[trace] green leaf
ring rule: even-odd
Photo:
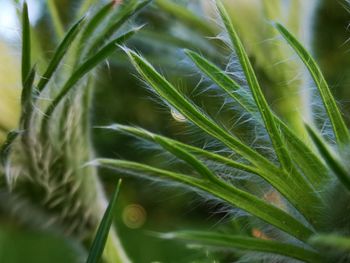
[[[31,32],[30,23],[28,15],[28,7],[26,2],[23,3],[22,20],[22,80],[21,106],[22,113],[21,111],[21,118],[20,122],[23,129],[27,129],[29,125],[32,111],[33,87],[34,82],[36,73],[35,67],[32,68],[31,63]]]
[[[134,0],[130,0],[126,5],[122,7],[120,11],[115,18],[111,19],[112,23],[105,27],[97,37],[91,47],[90,46],[87,53],[89,53],[97,49],[101,46],[103,45],[104,41],[109,39],[125,22],[138,12],[144,8],[150,3],[153,1],[151,0],[147,0],[139,2]]]
[[[23,3],[22,18],[22,85],[24,89],[25,84],[31,69],[31,45],[30,28],[30,24],[28,14],[28,7],[26,2]]]
[[[229,249],[249,251],[271,253],[285,256],[307,262],[312,262],[316,263],[321,261],[320,255],[309,249],[286,243],[270,240],[265,240],[244,236],[223,234],[219,233],[196,231],[180,231],[163,234],[160,234],[160,237],[168,239],[179,239],[187,242],[222,248]]]
[[[284,211],[260,199],[253,195],[239,189],[233,186],[225,187],[216,184],[211,181],[196,178],[183,174],[169,171],[134,162],[120,160],[104,159],[97,159],[91,163],[111,168],[121,171],[124,175],[127,171],[130,175],[141,176],[148,176],[157,180],[169,180],[177,182],[183,185],[203,191],[225,201],[231,205],[246,211],[255,216],[303,241],[307,240],[313,232],[312,230],[307,227],[302,223]]]
[[[284,189],[277,188],[307,219],[311,223],[317,222],[314,214],[311,208],[323,203],[322,199],[317,190],[305,178],[296,167],[280,131],[280,124],[278,123],[276,115],[272,112],[264,96],[246,52],[237,34],[230,18],[220,0],[216,1],[219,12],[228,34],[237,54],[237,56],[242,67],[257,107],[264,122],[264,124],[272,142],[273,146],[282,168],[285,173],[280,173],[280,177],[283,177],[288,184],[294,184],[294,188],[299,188],[300,192],[299,196],[293,196],[293,193],[284,192]],[[249,103],[248,96],[249,95],[245,94],[246,100],[239,103],[249,110],[252,109],[252,103]],[[234,86],[231,89],[237,90],[239,87],[233,83]],[[242,96],[236,95],[237,99],[242,100]],[[228,78],[224,78],[225,84],[229,82]],[[253,160],[249,160],[254,164]]]
[[[45,116],[42,123],[42,127],[43,137],[47,136],[48,132],[48,122],[57,106],[67,94],[75,85],[78,81],[82,79],[88,72],[95,68],[98,64],[109,56],[117,49],[119,45],[123,43],[135,34],[140,28],[136,28],[118,37],[110,42],[104,47],[95,54],[92,55],[81,64],[72,74],[66,82],[61,90],[48,107],[46,111]]]
[[[175,108],[188,119],[210,135],[226,144],[230,148],[235,151],[261,169],[263,167],[277,171],[276,168],[273,164],[258,153],[239,141],[239,140],[219,126],[212,120],[197,108],[187,99],[149,64],[147,61],[133,51],[126,49],[125,50],[134,66],[143,78],[154,88],[157,93]]]
[[[324,104],[326,110],[331,122],[335,136],[339,146],[343,147],[350,143],[350,135],[342,115],[339,110],[336,102],[320,69],[316,62],[308,52],[294,36],[285,28],[282,25],[277,23],[276,27],[288,43],[295,51],[308,69],[313,79],[316,84]]]
[[[185,150],[196,154],[206,158],[213,161],[218,162],[221,164],[230,166],[239,170],[259,175],[260,170],[250,165],[248,165],[243,163],[237,162],[231,159],[218,154],[207,151],[200,148],[183,143],[160,135],[152,133],[141,128],[132,127],[119,124],[114,124],[109,126],[103,127],[102,128],[115,130],[127,133],[135,136],[141,138],[154,142],[155,142],[154,138],[157,137],[163,140],[167,141],[167,143],[172,144]]]
[[[143,58],[131,50],[125,49],[135,67],[142,77],[152,86],[154,90],[172,106],[189,120],[214,138],[220,141],[250,162],[261,171],[260,175],[288,199],[294,207],[302,213],[310,222],[314,221],[311,217],[315,215],[310,208],[316,207],[321,201],[318,193],[314,191],[304,178],[295,172],[292,175],[278,168],[267,159],[253,149],[244,144],[235,137],[219,126],[212,120],[197,108],[186,98],[178,91]]]
[[[75,39],[79,32],[84,21],[84,18],[82,18],[76,23],[75,23],[67,33],[55,51],[53,56],[45,72],[41,78],[37,86],[38,91],[41,92],[44,90],[46,85],[49,81],[61,62],[68,49],[71,45]]]
[[[11,146],[12,144],[20,133],[20,131],[16,130],[9,132],[5,141],[1,146],[0,151],[0,157],[1,163],[4,167],[6,165],[7,159],[11,149]]]
[[[76,52],[75,56],[77,59],[76,58],[76,63],[87,55],[89,55],[87,51],[88,51],[89,45],[91,39],[94,39],[95,34],[97,34],[96,30],[105,19],[111,12],[114,8],[116,4],[114,1],[111,1],[106,4],[99,9],[93,16],[87,24],[82,33],[79,41],[80,45],[79,48],[76,48]]]
[[[31,116],[32,115],[33,107],[32,102],[33,104],[33,85],[35,78],[36,72],[35,67],[33,67],[30,72],[24,84],[21,95],[21,114],[20,123],[23,129],[26,130],[29,128]]]
[[[301,141],[287,125],[279,118],[274,113],[273,115],[274,119],[283,134],[284,135],[287,147],[291,153],[291,157],[302,170],[312,185],[314,185],[316,188],[323,184],[328,177],[328,170],[317,156],[305,143]],[[253,115],[257,121],[263,124],[259,111],[251,96],[251,94],[246,91],[235,81],[221,69],[197,53],[189,50],[184,51],[187,55],[204,74],[208,77],[222,89],[231,97],[239,103],[243,109]]]
[[[33,91],[33,85],[35,77],[36,71],[34,66],[29,73],[26,80],[25,80],[23,88],[21,94],[21,103],[22,109],[27,107],[31,102]]]
[[[350,179],[349,174],[346,168],[342,165],[341,161],[337,160],[336,156],[331,151],[323,140],[322,137],[319,136],[316,131],[307,124],[305,124],[307,131],[317,148],[321,155],[324,159],[327,164],[338,178],[343,185],[350,191]]]
[[[330,177],[328,169],[318,155],[305,144],[287,125],[280,121],[280,127],[284,135],[287,146],[293,159],[298,166],[303,172],[304,176],[308,179],[317,191],[322,188],[325,184],[329,182]]]
[[[236,188],[226,182],[216,175],[211,170],[192,154],[182,147],[180,147],[173,143],[168,141],[168,140],[156,135],[153,139],[162,146],[162,147],[170,152],[180,159],[184,161],[194,168],[202,177],[207,179],[217,185],[221,187],[229,192],[235,192]],[[305,200],[311,195],[315,194],[312,192],[308,193],[307,191]],[[309,219],[309,214],[304,215]],[[301,196],[304,196],[304,193],[300,193]]]
[[[313,197],[310,200],[311,207],[315,201],[317,203],[320,198],[308,181],[304,178],[296,168],[291,156],[286,145],[286,143],[279,130],[281,125],[277,120],[277,118],[270,108],[264,96],[246,52],[240,39],[237,34],[230,18],[220,0],[216,1],[216,3],[222,20],[237,54],[239,60],[252,93],[255,101],[265,125],[267,131],[274,147],[274,149],[283,169],[287,172],[287,176],[291,176],[297,185],[297,187],[304,188],[302,192],[304,197],[311,197],[310,192]],[[307,218],[311,219],[312,213],[310,213],[309,209],[303,209],[303,213]]]
[[[206,177],[211,179],[226,188],[223,181],[217,179],[215,175],[205,167],[203,165],[198,159],[191,155],[201,156],[213,161],[217,162],[222,165],[227,165],[236,169],[258,175],[264,179],[266,175],[263,171],[248,164],[241,163],[203,149],[179,142],[157,134],[152,133],[143,129],[117,124],[101,128],[104,128],[116,130],[133,135],[137,137],[162,144],[163,147],[191,165],[201,174]],[[295,194],[297,196],[289,196],[286,198],[294,201],[294,199],[299,201],[299,207],[295,207],[303,211],[303,215],[309,219],[311,223],[318,221],[313,221],[314,207],[318,207],[322,202],[314,190],[307,190],[300,191],[301,187]],[[285,184],[281,185],[285,188]]]
[[[109,204],[106,210],[99,226],[94,240],[90,249],[88,258],[86,262],[89,263],[98,263],[100,260],[103,253],[104,249],[107,239],[112,223],[114,210],[115,210],[116,202],[120,191],[120,187],[122,182],[121,178],[120,180],[119,178],[117,186],[113,194]]]
[[[87,24],[82,33],[82,35],[80,41],[83,45],[87,43],[88,39],[90,39],[90,38],[92,34],[95,30],[106,17],[114,7],[115,3],[116,2],[113,1],[109,2],[99,9],[96,13],[90,20]]]
[[[265,126],[267,130],[275,150],[277,156],[280,162],[282,167],[287,171],[294,170],[294,165],[282,139],[276,123],[274,119],[273,114],[270,109],[264,96],[246,52],[236,32],[231,20],[228,15],[223,5],[220,0],[217,0],[216,3],[222,20],[224,24],[231,41],[236,51],[237,55],[246,77],[248,83],[253,95],[255,101],[261,115],[264,121]]]
[[[200,70],[221,88],[231,97],[240,104],[241,107],[251,114],[258,120],[260,121],[260,114],[258,109],[250,93],[242,88],[240,85],[224,72],[222,70],[202,56],[195,52],[190,50],[185,50],[186,55],[191,59]]]
[[[219,181],[220,181],[218,178],[210,169],[194,156],[186,150],[170,142],[168,141],[170,140],[165,139],[160,136],[154,136],[154,140],[164,148],[176,156],[190,165],[202,176],[207,179],[217,183]]]
[[[309,241],[309,243],[313,245],[327,247],[331,247],[336,250],[350,251],[350,237],[338,236],[340,235],[332,234],[319,234],[312,236]]]

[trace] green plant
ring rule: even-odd
[[[50,58],[42,57],[45,52],[34,52],[41,49],[37,45],[37,33],[29,21],[27,4],[24,2],[21,15],[22,25],[22,74],[21,113],[18,128],[9,133],[1,149],[1,168],[2,190],[27,202],[29,207],[34,208],[29,212],[34,215],[39,213],[43,222],[42,227],[59,229],[67,236],[89,246],[93,236],[107,204],[104,192],[95,168],[83,165],[94,157],[90,131],[90,118],[91,96],[95,82],[94,74],[98,74],[98,66],[139,30],[139,27],[126,26],[126,22],[136,13],[147,5],[150,1],[131,0],[124,4],[114,0],[102,5],[96,4],[90,15],[81,18],[64,34],[65,27],[60,20],[54,1],[48,1],[50,14],[59,44]],[[108,234],[104,258],[105,262],[129,262],[114,228]],[[90,6],[83,5],[78,13],[85,13]],[[15,211],[19,217],[28,211]],[[65,69],[64,64],[73,65]],[[96,1],[89,1],[90,5]]]
[[[225,98],[233,100],[244,112],[248,114],[254,129],[260,129],[268,135],[268,140],[262,140],[256,148],[236,136],[227,128],[213,118],[170,83],[143,57],[130,49],[124,48],[134,66],[142,78],[169,107],[216,142],[214,149],[198,147],[165,137],[139,128],[116,124],[105,128],[123,132],[158,145],[166,152],[171,154],[187,169],[177,170],[157,167],[130,161],[99,158],[91,164],[112,168],[121,173],[158,180],[172,181],[183,187],[209,196],[248,213],[247,222],[249,230],[260,229],[264,238],[253,237],[251,230],[244,234],[238,230],[231,233],[185,231],[162,234],[162,238],[175,238],[209,247],[215,247],[233,251],[242,261],[259,261],[251,252],[258,252],[266,258],[273,258],[277,255],[282,257],[280,261],[296,259],[307,262],[347,262],[349,258],[349,196],[350,184],[349,171],[346,164],[350,136],[344,120],[325,80],[317,64],[307,51],[287,29],[280,24],[274,26],[299,57],[308,70],[316,85],[333,130],[334,142],[320,133],[316,119],[313,123],[304,123],[308,134],[307,139],[295,133],[284,121],[272,111],[266,100],[244,47],[221,1],[216,0],[217,8],[229,40],[234,50],[242,74],[231,75],[194,51],[186,50],[186,54],[207,79],[223,91]],[[191,16],[185,15],[185,22],[199,22]],[[251,178],[260,178],[260,187],[255,183],[249,183]],[[262,150],[262,146],[274,149],[272,154]],[[241,225],[240,218],[233,220],[236,225]],[[265,193],[272,193],[273,198]]]
[[[285,45],[279,45],[280,40],[278,36],[278,31],[268,23],[261,23],[261,21],[278,21],[284,25],[308,48],[310,44],[307,38],[312,35],[310,23],[312,15],[317,6],[314,1],[304,1],[296,0],[286,4],[279,0],[254,1],[254,3],[246,1],[235,0],[233,1],[223,1],[229,15],[242,41],[249,56],[255,63],[256,67],[259,72],[259,76],[263,76],[261,82],[269,87],[269,92],[275,99],[274,109],[296,133],[306,133],[302,118],[306,119],[309,109],[304,97],[308,95],[307,89],[304,89],[308,81],[308,77],[294,77],[298,74],[302,74],[302,66],[301,64],[289,59],[294,53]],[[250,30],[259,26],[260,30]],[[288,6],[288,12],[284,9]],[[305,96],[300,96],[301,92]]]
[[[90,249],[89,255],[86,263],[90,263],[99,262],[101,259],[108,236],[112,224],[113,216],[113,211],[115,208],[117,199],[120,191],[121,183],[121,179],[119,179],[117,186],[115,190],[107,208],[102,219],[98,229],[94,240]]]

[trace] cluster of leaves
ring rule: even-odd
[[[350,184],[349,172],[345,162],[348,155],[350,135],[340,111],[318,66],[308,52],[288,30],[279,23],[274,26],[299,57],[308,70],[316,85],[333,130],[335,143],[327,142],[313,123],[305,123],[307,138],[297,134],[287,123],[271,110],[263,93],[246,51],[221,1],[216,0],[217,9],[239,68],[242,74],[230,74],[197,52],[189,50],[184,52],[206,79],[229,101],[234,101],[249,117],[250,122],[267,134],[267,147],[272,147],[273,154],[266,156],[258,148],[266,145],[250,146],[200,108],[156,70],[145,58],[128,48],[124,48],[132,63],[143,79],[165,103],[171,110],[225,148],[225,151],[217,151],[188,144],[138,128],[119,124],[111,125],[106,128],[132,135],[156,145],[189,167],[191,172],[178,171],[170,168],[166,169],[130,161],[99,158],[92,163],[112,168],[124,174],[171,182],[246,212],[250,215],[245,223],[251,231],[258,228],[263,238],[258,238],[249,231],[244,234],[239,231],[233,233],[185,231],[162,234],[163,238],[180,239],[190,243],[233,251],[244,260],[252,256],[251,252],[258,252],[266,256],[277,255],[287,259],[309,262],[339,262],[348,260],[350,244],[349,238],[348,207]],[[27,4],[23,4],[22,21],[22,81],[21,116],[18,130],[11,132],[1,150],[1,160],[7,184],[22,198],[28,197],[48,215],[51,223],[63,227],[66,233],[72,234],[80,239],[91,238],[104,208],[99,206],[103,198],[94,166],[81,166],[94,157],[90,143],[88,113],[94,79],[91,73],[96,71],[96,67],[140,29],[126,29],[125,22],[150,2],[134,0],[116,8],[118,1],[109,2],[87,18],[82,18],[65,33],[52,1],[49,6],[57,35],[61,41],[42,72],[32,62],[31,26],[29,22]],[[189,27],[197,28],[200,33],[213,35],[217,30],[179,5],[167,0],[156,0],[156,5],[165,12],[176,17]],[[98,262],[106,242],[106,250],[110,250],[109,239],[112,214],[120,187],[119,183],[100,225],[87,262]],[[114,255],[105,259],[114,262],[129,262],[116,241]],[[259,182],[275,196],[277,201],[259,193],[251,178],[260,178]],[[194,49],[194,44],[174,37],[165,40]],[[87,1],[78,13],[82,14],[92,1]],[[220,39],[215,39],[214,50],[220,45]],[[73,65],[71,70],[61,66],[65,63]],[[203,52],[212,58],[216,52]],[[234,219],[236,224],[240,226],[240,219]],[[325,245],[333,250],[324,250]]]
[[[93,157],[93,150],[90,141],[90,129],[89,114],[91,99],[91,90],[94,85],[93,73],[97,73],[97,66],[104,61],[140,29],[127,23],[131,17],[151,2],[133,0],[123,4],[113,0],[91,9],[90,14],[80,19],[65,33],[64,27],[58,16],[54,2],[49,0],[49,9],[59,44],[49,59],[45,57],[35,57],[33,50],[38,48],[33,41],[36,33],[29,21],[27,2],[24,2],[21,14],[22,26],[22,66],[21,75],[22,79],[21,112],[18,129],[10,132],[1,149],[1,172],[6,191],[22,200],[26,200],[40,211],[44,226],[60,229],[67,235],[82,242],[89,241],[94,233],[105,209],[106,201],[94,167],[83,165]],[[111,231],[108,237],[106,261],[115,262],[128,262],[127,256],[121,247],[115,233]],[[83,5],[78,13],[85,13],[90,6]],[[62,66],[68,64],[73,67],[69,68]],[[43,65],[35,64],[42,61]],[[33,57],[37,60],[33,63]]]
[[[326,82],[317,64],[308,52],[288,30],[279,23],[274,26],[299,57],[311,75],[317,88],[332,127],[335,140],[334,144],[326,141],[313,123],[304,123],[308,134],[305,138],[297,134],[278,116],[272,111],[267,102],[244,47],[222,3],[216,0],[217,9],[243,74],[243,82],[247,82],[248,90],[241,86],[242,80],[230,75],[196,52],[188,50],[184,51],[188,57],[207,79],[223,91],[226,97],[235,101],[246,112],[256,125],[263,127],[268,135],[275,158],[266,157],[256,149],[248,145],[208,115],[175,87],[163,76],[143,57],[130,49],[124,49],[141,77],[170,108],[183,116],[191,125],[195,126],[228,149],[231,154],[226,154],[183,143],[139,128],[116,124],[106,128],[129,134],[156,144],[182,162],[191,167],[193,172],[185,173],[124,160],[98,158],[92,163],[115,169],[121,173],[158,180],[171,181],[197,192],[207,194],[231,206],[246,211],[251,217],[249,223],[251,229],[269,226],[275,230],[266,232],[264,240],[248,235],[226,233],[186,231],[164,234],[163,238],[175,238],[212,247],[244,251],[243,258],[251,252],[256,252],[309,262],[345,262],[349,255],[349,240],[348,209],[346,204],[349,200],[350,181],[349,172],[343,160],[347,157],[350,137],[348,129]],[[250,185],[235,183],[235,174],[222,174],[226,171],[234,170],[263,180],[278,197],[278,202],[274,202],[258,195]],[[204,25],[182,10],[176,14],[190,24],[196,23]],[[343,202],[335,203],[334,195]],[[324,246],[330,246],[332,250],[323,250]],[[170,4],[166,6],[174,11],[174,6]],[[206,26],[199,28],[208,32]]]

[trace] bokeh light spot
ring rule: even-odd
[[[143,226],[146,221],[147,215],[146,211],[145,210],[141,205],[137,204],[131,204],[127,206],[126,206],[123,211],[122,216],[123,221],[126,226],[132,229],[137,229]]]

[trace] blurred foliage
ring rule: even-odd
[[[178,192],[169,188],[162,189],[151,183],[131,179],[124,182],[121,199],[118,205],[116,220],[119,226],[121,238],[130,257],[137,263],[160,262],[191,262],[200,255],[204,258],[201,262],[214,262],[206,251],[188,249],[174,241],[165,242],[153,236],[150,231],[166,231],[170,229],[195,228],[202,229],[214,227],[219,221],[225,221],[224,228],[231,224],[226,212],[216,213],[216,205],[200,203],[194,194],[184,193],[179,196]],[[173,119],[170,112],[165,112],[162,106],[149,99],[149,95],[138,79],[129,72],[131,68],[127,63],[123,54],[118,52],[108,64],[102,67],[102,72],[98,78],[95,92],[93,117],[94,125],[106,125],[115,122],[138,125],[153,131],[176,138],[185,127]],[[349,84],[350,68],[349,46],[345,41],[350,37],[347,28],[350,13],[337,1],[323,0],[315,16],[313,48],[323,71],[335,90],[347,113],[350,111],[350,106],[347,102],[350,98]],[[140,14],[136,21],[140,23],[147,22],[145,30],[129,44],[141,51],[153,62],[166,72],[167,78],[176,81],[175,76],[187,65],[179,62],[183,58],[176,46],[197,45],[195,33],[185,31],[182,41],[169,41],[177,32],[178,21],[173,17],[167,16],[153,6]],[[0,229],[1,254],[0,262],[80,262],[80,255],[85,253],[65,240],[49,233],[29,231],[1,220]],[[0,144],[4,138],[4,133],[15,127],[18,119],[20,84],[19,65],[17,52],[2,41],[0,45],[0,91]],[[145,155],[140,146],[136,152],[134,140],[125,136],[94,129],[93,134],[97,153],[102,156],[124,158],[151,163],[161,160]],[[245,24],[248,42],[259,43],[250,48],[254,51],[264,39],[271,35],[257,34],[255,32],[266,32],[266,22],[262,16],[257,15],[255,10],[251,15],[243,14],[253,20]],[[49,18],[46,11],[36,25],[40,44],[48,55],[53,47],[53,36]],[[122,214],[130,204],[141,205],[146,212],[144,224],[135,229],[130,229]],[[76,9],[76,1],[56,0],[60,16],[67,27]],[[107,190],[114,184],[110,172],[102,170],[102,174]],[[266,56],[255,58],[255,67],[260,68],[267,58],[264,48],[260,53]],[[189,76],[187,83],[180,83],[181,87],[194,87],[198,80]],[[274,77],[274,69],[267,72],[258,71],[268,84],[270,76]],[[169,60],[175,53],[179,61]],[[274,97],[270,99],[274,104],[279,98]],[[181,139],[185,140],[189,138],[182,135]],[[31,261],[34,254],[36,261]],[[257,25],[252,28],[251,23]],[[3,212],[2,217],[7,218]],[[241,12],[237,7],[236,11]]]
[[[4,42],[0,41],[0,56],[1,60],[0,67],[0,83],[1,87],[0,106],[0,145],[4,140],[7,132],[16,127],[19,116],[20,92],[20,66],[18,57],[13,49],[9,48]]]
[[[63,263],[61,262],[71,263],[84,262],[86,253],[84,249],[77,244],[58,235],[53,233],[41,232],[16,227],[8,223],[2,222],[0,226],[0,262],[13,263],[27,262],[44,263],[50,262],[55,263]]]

